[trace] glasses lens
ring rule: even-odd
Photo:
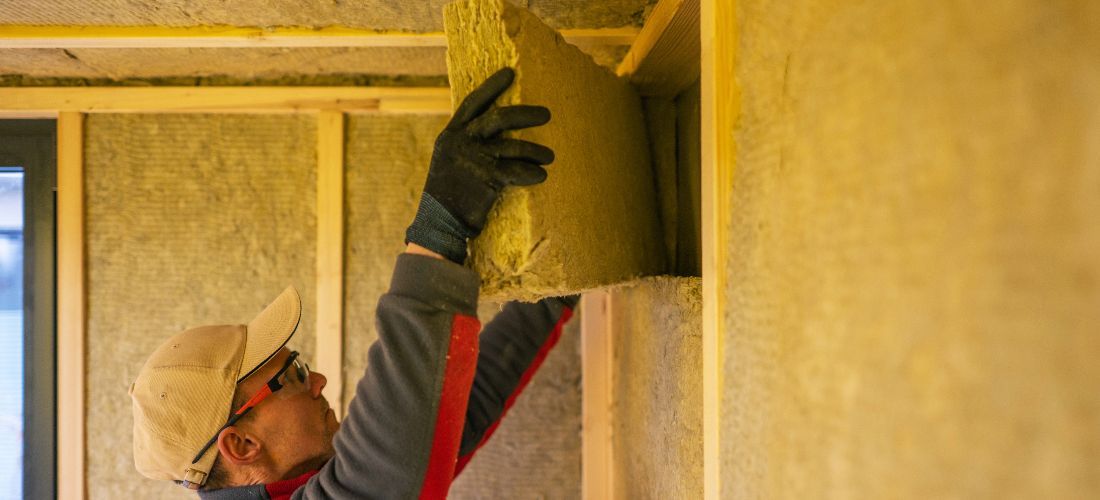
[[[304,384],[308,381],[309,373],[309,365],[296,359],[294,362],[296,371],[298,376],[298,381]]]

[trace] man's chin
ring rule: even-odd
[[[326,418],[326,428],[330,429],[333,435],[340,427],[340,423],[338,419],[337,419],[333,410],[329,409],[326,413],[325,420]]]

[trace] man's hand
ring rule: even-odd
[[[554,154],[550,148],[532,142],[501,137],[502,132],[546,124],[550,118],[550,110],[541,106],[518,105],[489,109],[495,100],[514,80],[514,70],[505,67],[491,76],[466,97],[436,141],[427,179],[416,216],[406,233],[406,242],[419,245],[461,264],[466,259],[466,240],[480,234],[490,210],[504,187],[512,185],[527,186],[543,182],[547,174],[542,166],[553,162]]]

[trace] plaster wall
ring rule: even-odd
[[[496,206],[482,235],[471,246],[472,265],[483,276],[482,295],[493,299],[516,298],[531,300],[544,296],[573,293],[663,271],[665,263],[656,192],[640,99],[631,87],[564,40],[530,12],[500,0],[463,0],[449,5],[445,12],[448,43],[448,70],[455,104],[502,66],[516,67],[516,81],[497,101],[501,105],[525,103],[548,106],[554,116],[549,124],[516,132],[514,137],[547,145],[556,151],[556,161],[548,167],[549,177],[545,183],[527,188],[507,188]]]
[[[290,283],[298,287],[303,299],[303,321],[290,345],[311,360],[314,342],[315,168],[316,125],[309,115],[175,115],[91,114],[85,123],[85,165],[87,272],[87,485],[89,498],[194,498],[194,494],[169,483],[145,479],[134,470],[132,450],[132,410],[127,390],[149,354],[169,336],[194,325],[247,322]]]
[[[732,139],[736,154],[729,199],[722,328],[721,483],[722,498],[1090,498],[1100,493],[1100,334],[1100,225],[1100,31],[1100,4],[1068,1],[861,2],[806,0],[784,3],[744,0],[718,3],[717,47],[738,53],[722,95],[741,97],[721,110],[735,127],[717,131],[720,142]]]
[[[702,310],[701,279],[663,276],[634,281],[611,290],[609,314],[613,341],[613,393],[612,448],[615,497],[624,499],[649,498],[690,499],[703,497],[702,368]]]

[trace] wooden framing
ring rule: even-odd
[[[582,498],[586,500],[614,499],[613,446],[612,440],[613,422],[613,341],[611,325],[610,294],[604,291],[584,293],[581,304],[582,374]]]
[[[615,70],[621,76],[627,76],[643,95],[674,97],[700,76],[700,0],[660,0],[626,55]]]
[[[10,112],[41,116],[60,111],[101,112],[219,112],[274,113],[315,112],[319,110],[336,110],[348,112],[427,112],[451,113],[450,90],[443,87],[290,87],[209,86],[205,87],[12,87],[0,88],[0,113]]]
[[[84,209],[83,204],[83,116],[80,112],[67,111],[59,114],[57,124],[57,290],[57,405],[57,498],[80,499],[85,497],[85,393],[84,389],[85,343]]]
[[[338,418],[342,418],[343,404],[343,291],[344,225],[343,215],[344,191],[344,115],[341,111],[320,111],[317,124],[317,217],[316,292],[317,296],[316,361],[318,371],[330,375],[324,392]]]
[[[287,27],[190,26],[184,27],[140,26],[45,26],[7,25],[0,27],[0,48],[188,48],[331,47],[446,47],[446,38],[442,32],[417,33],[394,31],[383,31],[335,26],[321,28]],[[629,26],[617,28],[583,29],[560,30],[566,40],[575,45],[630,45],[638,34],[638,28]]]
[[[703,371],[704,495],[706,500],[718,500],[722,495],[721,446],[723,435],[721,429],[721,413],[723,382],[723,348],[722,319],[724,314],[728,236],[727,232],[733,174],[736,157],[736,146],[732,134],[740,109],[740,98],[734,66],[737,48],[735,3],[716,0],[702,0],[700,25],[701,35],[701,157],[702,179]]]

